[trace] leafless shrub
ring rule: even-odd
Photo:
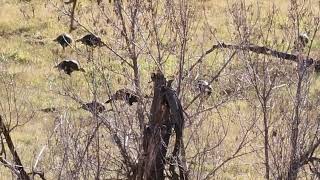
[[[286,21],[279,22],[280,10],[276,4],[272,4],[269,10],[263,11],[261,2],[250,3],[244,0],[229,2],[226,11],[228,23],[229,42],[219,37],[216,30],[210,24],[205,6],[206,1],[162,0],[148,1],[135,0],[131,1],[95,1],[87,5],[71,1],[61,4],[48,0],[48,4],[70,23],[70,31],[75,30],[75,25],[81,30],[102,37],[102,47],[91,47],[71,46],[72,50],[85,63],[86,73],[80,73],[67,77],[62,74],[52,81],[53,85],[51,90],[57,94],[66,105],[55,107],[55,111],[49,112],[56,121],[48,138],[49,155],[47,169],[55,179],[202,179],[223,178],[223,172],[232,169],[231,161],[248,157],[256,159],[256,173],[263,174],[266,179],[296,179],[300,177],[319,177],[318,159],[319,143],[318,93],[313,86],[316,59],[311,50],[318,30],[319,21],[314,13],[307,10],[312,4],[308,1],[290,1]],[[120,88],[133,89],[139,102],[130,106],[121,101],[114,101],[99,110],[92,108],[81,109],[82,105],[89,102],[105,102]],[[197,90],[195,81],[205,80],[214,88],[210,96]],[[310,41],[304,48],[299,43],[299,34],[303,31],[309,34]]]

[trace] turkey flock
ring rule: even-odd
[[[136,93],[132,90],[127,88],[123,88],[116,91],[115,93],[111,95],[110,99],[105,102],[105,104],[120,100],[124,101],[127,104],[131,106],[136,102],[140,101],[140,97],[138,97]],[[80,67],[79,61],[66,59],[61,62],[55,66],[59,71],[63,71],[66,74],[70,76],[75,71],[85,72],[85,68]],[[101,40],[101,38],[91,33],[90,33],[75,41],[76,42],[80,42],[88,48],[102,47],[106,44]],[[195,87],[201,96],[205,97],[209,97],[212,93],[212,88],[209,82],[202,79],[198,79],[195,83]],[[294,45],[293,52],[291,53],[295,53],[304,49],[307,45],[309,41],[309,36],[305,33],[300,33]],[[66,33],[65,32],[52,41],[56,42],[61,45],[64,53],[66,47],[70,46],[74,42],[72,36]],[[85,110],[97,113],[101,113],[106,110],[105,106],[101,103],[93,101],[92,102],[84,104],[80,107]],[[320,63],[315,65],[315,69],[320,71]]]
[[[138,101],[138,97],[135,93],[135,92],[129,89],[121,89],[111,96],[111,98],[105,103],[110,103],[111,101],[118,100],[123,100],[131,106],[133,103]],[[54,67],[68,75],[71,76],[72,73],[76,71],[85,72],[84,68],[80,67],[80,63],[78,62],[79,61],[66,59],[62,61]],[[84,45],[92,48],[99,47],[103,46],[103,42],[102,42],[100,37],[95,36],[94,34],[90,33],[75,41],[76,42],[80,42]],[[101,113],[106,110],[105,106],[101,103],[94,101],[91,102],[82,104],[81,108],[88,111],[97,113]],[[70,46],[73,42],[72,38],[69,34],[65,33],[64,33],[60,35],[55,39],[53,41],[58,43],[59,44],[60,44],[64,52],[66,47]]]
[[[105,45],[101,39],[101,38],[91,33],[90,33],[75,41],[73,40],[72,36],[66,33],[63,33],[53,40],[53,41],[57,43],[62,47],[63,51],[74,42],[80,42],[88,48],[101,47]],[[104,103],[107,104],[116,101],[123,101],[127,104],[131,106],[135,103],[141,99],[137,95],[133,90],[126,88],[117,90],[113,95],[112,93],[111,97]],[[59,63],[54,67],[68,75],[71,76],[73,72],[77,71],[82,72],[86,72],[84,68],[81,67],[79,62],[76,60],[65,59]],[[195,84],[196,90],[202,95],[206,97],[210,96],[212,92],[212,88],[209,82],[205,80],[197,80]],[[81,108],[88,111],[93,112],[97,114],[104,112],[106,110],[105,106],[101,103],[94,101],[82,104]],[[48,112],[47,107],[43,112]]]

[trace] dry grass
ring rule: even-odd
[[[14,132],[13,138],[25,166],[30,168],[40,150],[46,143],[48,132],[52,131],[54,124],[52,117],[46,115],[38,111],[39,109],[50,106],[58,106],[63,104],[77,110],[77,105],[62,97],[58,97],[53,91],[59,86],[60,78],[67,78],[52,68],[61,57],[57,56],[55,52],[62,50],[52,40],[60,33],[68,30],[68,25],[65,19],[58,21],[56,11],[52,8],[45,8],[44,2],[40,0],[33,0],[29,3],[22,3],[19,1],[12,1],[6,0],[0,2],[0,71],[5,71],[11,74],[15,74],[19,83],[23,84],[23,91],[27,92],[27,97],[20,97],[28,99],[33,105],[30,109],[36,111],[36,116],[27,124]],[[228,31],[229,21],[229,17],[225,15],[228,7],[228,1],[214,0],[200,1],[199,4],[203,3],[208,21],[210,26],[216,29],[219,40],[224,40],[228,42],[232,42],[231,36]],[[263,175],[257,174],[256,167],[261,165],[254,161],[255,156],[248,156],[240,159],[233,162],[219,175],[219,179],[262,179]],[[288,0],[259,1],[263,10],[268,11],[275,2],[280,11],[279,21],[285,21],[288,8]],[[73,88],[80,90],[86,85],[82,74],[78,73],[71,77],[70,84],[73,80]],[[153,68],[146,63],[141,65],[143,75],[142,82],[148,82],[149,77],[147,74]],[[117,82],[119,78],[111,78],[110,83],[113,88],[128,83],[123,79],[119,79],[120,83]],[[5,179],[10,176],[7,169],[0,165],[0,179]],[[169,76],[175,70],[171,63],[174,64],[174,60],[169,60],[166,65]],[[69,49],[63,56],[77,58],[77,55]],[[90,92],[81,92],[84,99],[91,100]],[[198,41],[207,41],[207,36],[203,35],[198,37]],[[75,37],[80,37],[83,31],[79,30],[72,35]],[[217,68],[214,63],[209,63],[206,68],[211,69]],[[101,89],[100,101],[104,101],[106,97]],[[314,45],[314,49],[319,48],[320,42],[316,41]],[[237,134],[239,130],[235,128],[231,133]],[[119,66],[118,62],[110,65]],[[317,88],[320,84],[317,82],[315,86]],[[35,15],[31,12],[34,7]],[[214,55],[207,57],[214,59]],[[205,46],[211,45],[209,41]],[[84,63],[84,59],[79,60]],[[82,6],[86,5],[85,1]]]

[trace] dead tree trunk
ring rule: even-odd
[[[186,179],[186,168],[183,166],[179,157],[182,148],[183,126],[183,116],[181,104],[174,91],[170,86],[171,83],[168,84],[162,73],[155,73],[151,76],[154,83],[154,95],[151,110],[151,118],[148,126],[144,130],[143,144],[144,152],[144,156],[142,166],[143,171],[141,179],[150,180],[163,180],[166,176],[164,172],[166,164],[170,159],[170,175],[167,175],[173,179]],[[176,139],[174,149],[171,158],[166,158],[170,138],[172,134],[172,129],[174,129],[176,135]],[[177,164],[179,171],[179,175],[175,171],[175,166],[171,164]]]

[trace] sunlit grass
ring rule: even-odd
[[[74,89],[79,91],[79,95],[86,101],[91,101],[93,97],[88,91],[82,91],[82,89],[89,89],[84,77],[88,78],[89,74],[95,71],[86,67],[87,72],[84,74],[78,72],[69,77],[57,71],[53,67],[56,63],[64,58],[78,58],[82,65],[87,66],[86,59],[78,55],[72,49],[67,49],[65,54],[61,54],[61,47],[51,41],[58,35],[68,31],[68,21],[64,19],[58,20],[55,10],[44,7],[44,2],[39,0],[20,4],[19,1],[7,1],[0,2],[1,9],[0,14],[0,66],[3,66],[5,71],[11,74],[15,74],[19,83],[23,84],[23,90],[28,92],[26,97],[20,99],[27,99],[33,106],[29,110],[35,110],[36,116],[28,123],[24,126],[17,129],[13,134],[14,143],[17,145],[17,150],[23,160],[26,167],[31,167],[35,157],[47,140],[47,134],[49,127],[54,127],[54,119],[38,111],[39,109],[47,107],[66,106],[72,109],[74,113],[83,115],[85,112],[79,109],[79,105],[70,99],[58,96],[54,91],[67,84]],[[199,8],[205,9],[205,14],[201,11],[197,12],[202,14],[203,19],[199,19],[199,21],[207,21],[208,25],[216,30],[216,39],[212,38],[208,41],[208,34],[204,33],[200,33],[203,27],[199,27],[199,34],[195,34],[193,40],[199,42],[203,42],[203,47],[197,47],[193,43],[189,47],[206,50],[217,40],[229,42],[233,41],[231,33],[228,29],[232,20],[226,14],[228,5],[228,1],[209,0],[199,2]],[[257,179],[262,174],[256,174],[256,170],[253,166],[254,156],[249,156],[236,160],[221,172],[220,179]],[[215,54],[213,53],[206,58],[206,63],[199,67],[199,77],[204,77],[204,72],[209,72],[212,77],[228,56],[228,54]],[[150,73],[156,69],[152,64],[149,57],[143,57],[141,63],[140,67],[142,75],[141,80],[144,86],[149,88],[142,89],[145,94],[152,93],[150,81]],[[263,9],[267,11],[271,9],[272,3],[276,3],[280,13],[276,20],[281,24],[287,20],[288,0],[277,0],[271,1],[265,0],[260,2]],[[113,75],[107,80],[113,90],[126,86],[125,87],[133,88],[133,84],[128,80],[119,75],[109,72],[107,73]],[[166,76],[171,76],[175,75],[178,59],[178,57],[169,57],[164,66]],[[123,68],[118,61],[109,57],[100,58],[105,62],[107,67],[116,69]],[[233,135],[240,133],[238,123],[231,122],[236,120],[231,118],[229,124],[233,127],[229,133]],[[106,87],[101,87],[99,91],[98,101],[103,101],[107,100]],[[202,127],[210,127],[215,123],[218,118],[216,115],[211,115],[209,121],[204,123]],[[316,76],[314,88],[310,93],[316,93],[319,89],[320,83],[316,80],[320,78]],[[235,136],[231,136],[228,140],[229,144],[224,148],[229,148],[233,147],[235,141]],[[80,29],[76,31],[72,34],[75,39],[81,37],[84,31]],[[8,170],[0,166],[0,175],[9,176]],[[317,50],[320,45],[320,41],[314,41],[312,51]],[[221,113],[228,117],[228,108],[236,108],[234,107],[228,107],[221,110]],[[85,7],[89,5],[89,1],[81,2],[81,6]],[[248,111],[244,104],[236,104],[240,107]],[[44,44],[35,44],[29,43],[38,40]],[[85,25],[90,23],[89,19],[84,19]],[[196,60],[201,54],[195,55],[192,60]],[[239,118],[239,119],[248,117],[247,113]],[[278,34],[279,38],[285,36],[285,34]],[[32,7],[35,8],[35,16],[32,12]],[[209,133],[209,128],[203,131]],[[26,13],[24,16],[20,9]],[[197,27],[197,23],[192,26]],[[191,132],[186,131],[186,135]],[[187,64],[189,67],[192,63]],[[209,169],[213,167],[206,167]]]

